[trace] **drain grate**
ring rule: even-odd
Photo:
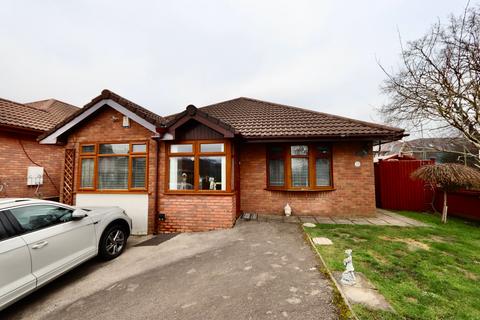
[[[150,239],[134,245],[134,247],[149,246],[156,246],[177,236],[180,233],[162,233],[164,234],[159,234],[154,237]]]

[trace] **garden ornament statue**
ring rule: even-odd
[[[214,177],[210,177],[209,180],[209,189],[211,190],[215,190],[215,186],[216,186],[215,182],[215,178]]]
[[[179,189],[183,190],[187,189],[187,173],[183,172],[181,175],[181,181],[179,185]]]
[[[285,207],[284,208],[285,217],[286,215],[287,217],[291,215],[292,211],[292,210],[288,203],[287,203]]]
[[[343,261],[344,267],[345,265],[345,270],[342,275],[341,282],[342,284],[347,285],[354,285],[356,282],[354,271],[352,255],[352,250],[348,248],[345,252],[346,257]]]

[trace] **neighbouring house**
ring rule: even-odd
[[[58,100],[52,99],[28,103],[20,103],[0,98],[0,197],[34,197],[48,199],[58,199],[61,182],[61,176],[63,169],[64,148],[56,145],[40,145],[36,140],[38,136],[53,128],[58,123],[79,109],[74,106]]]
[[[73,173],[63,179],[61,199],[66,202],[71,201],[80,206],[119,205],[133,218],[133,232],[137,234],[167,232],[200,231],[231,227],[241,212],[282,215],[285,204],[289,203],[294,215],[367,216],[376,213],[372,147],[374,143],[398,140],[404,136],[404,130],[289,106],[242,97],[200,108],[190,105],[182,112],[171,116],[162,117],[108,90],[104,90],[99,96],[39,138],[41,144],[61,145],[65,147],[64,172]]]
[[[407,141],[397,141],[391,142],[378,146],[374,146],[375,161],[390,159],[397,156],[411,156],[418,160],[427,160],[434,159],[436,163],[460,163],[472,166],[478,162],[479,150],[465,138],[454,138],[420,138]]]

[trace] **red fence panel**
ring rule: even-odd
[[[428,196],[430,192],[423,182],[418,180],[412,180],[410,177],[411,173],[421,166],[427,164],[431,164],[434,162],[429,160],[425,161],[421,160],[401,160],[397,161],[380,161],[375,164],[375,178],[377,202],[378,206],[385,209],[402,210],[423,211],[428,210],[429,204],[431,198]]]
[[[402,160],[388,161],[389,160],[376,162],[374,167],[375,179],[375,187],[377,207],[395,210],[428,211],[432,211],[431,203],[433,195],[433,191],[430,187],[419,180],[412,180],[410,177],[411,173],[421,166],[434,163],[434,161],[410,160]],[[461,191],[448,193],[448,214],[475,220],[480,220],[480,191],[470,191],[465,190]],[[436,189],[434,203],[437,211],[441,211],[443,204],[443,191]]]
[[[473,220],[480,220],[480,191],[475,191],[463,190],[456,192],[449,192],[447,195],[447,199],[448,211],[449,215],[457,216]],[[435,207],[437,211],[441,211],[443,206],[443,190],[437,190],[435,200]]]

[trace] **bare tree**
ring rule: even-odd
[[[402,46],[402,61],[400,69],[395,73],[387,72],[385,68],[380,66],[387,76],[381,90],[390,97],[390,102],[379,109],[387,122],[391,122],[399,124],[410,123],[416,126],[430,126],[434,125],[438,128],[453,128],[480,149],[480,11],[479,7],[472,8],[467,5],[464,14],[460,16],[451,16],[445,25],[439,21],[433,25],[427,34],[418,40],[408,42],[406,46]]]

